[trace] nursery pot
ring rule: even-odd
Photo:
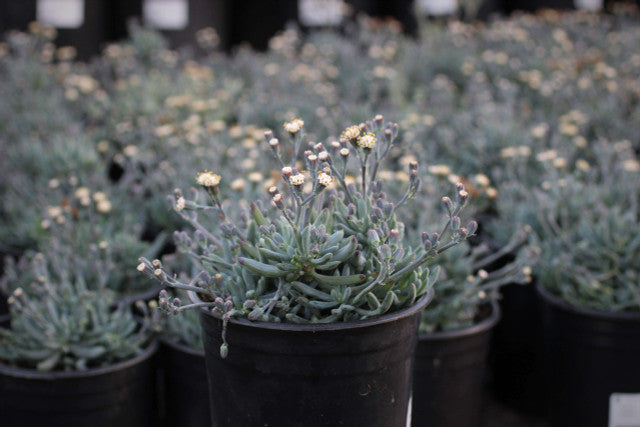
[[[401,311],[375,318],[351,322],[324,324],[285,324],[249,321],[245,319],[233,319],[229,321],[226,333],[229,351],[225,360],[220,357],[222,322],[206,310],[201,309],[200,318],[202,327],[212,415],[212,425],[220,427],[279,426],[329,426],[406,427],[412,385],[413,359],[421,310],[434,298],[432,289],[412,306]],[[198,297],[192,292],[191,299],[198,301]]]
[[[159,345],[154,342],[140,355],[132,359],[112,366],[79,371],[41,371],[19,368],[0,364],[0,424],[4,427],[40,427],[46,425],[50,426],[105,427],[139,427],[152,425],[154,416],[155,385],[154,376],[154,356]]]
[[[548,362],[548,389],[549,419],[552,426],[629,426],[638,425],[640,416],[640,312],[609,312],[571,305],[552,294],[539,284],[536,289],[543,302],[543,315],[545,330],[546,354]]]
[[[543,357],[543,338],[540,302],[534,287],[530,285],[510,284],[501,288],[502,298],[500,302],[501,320],[495,327],[492,335],[489,359],[490,368],[491,388],[499,400],[520,411],[533,416],[543,416],[545,411],[545,393]]]
[[[76,48],[79,58],[85,60],[98,53],[103,45],[110,39],[112,31],[112,22],[110,18],[111,5],[109,0],[22,0],[18,1],[6,1],[0,2],[0,33],[10,29],[26,30],[30,22],[37,20],[44,24],[54,27],[58,30],[58,35],[55,41],[58,46],[72,45]]]
[[[162,374],[164,417],[166,427],[188,426],[193,427],[204,427],[210,425],[209,396],[205,365],[204,351],[183,345],[167,337],[161,338]]]
[[[451,427],[476,426],[480,421],[486,362],[492,330],[500,318],[500,310],[496,301],[483,307],[486,311],[487,317],[471,327],[457,330],[419,334],[415,357],[412,418],[414,427],[440,426]]]

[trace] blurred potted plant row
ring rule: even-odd
[[[420,23],[418,37],[404,37],[398,26],[364,18],[338,32],[288,30],[271,39],[261,54],[244,47],[225,54],[213,29],[198,30],[193,48],[172,51],[160,33],[133,26],[128,41],[110,45],[91,62],[77,61],[74,48],[56,46],[53,28],[31,23],[28,33],[9,33],[0,45],[0,169],[2,277],[0,295],[5,314],[0,332],[0,410],[7,425],[36,425],[46,421],[70,425],[181,425],[337,425],[407,425],[472,425],[479,418],[485,375],[491,375],[494,392],[516,408],[544,415],[554,425],[623,423],[640,390],[635,358],[640,351],[639,201],[640,193],[640,29],[637,10],[619,7],[612,15],[544,12],[474,26],[457,21]]]

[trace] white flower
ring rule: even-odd
[[[547,150],[539,153],[536,157],[537,160],[541,162],[549,161],[554,159],[558,157],[557,152],[556,150]]]
[[[90,190],[86,187],[80,187],[75,190],[74,195],[77,199],[85,199],[89,198],[90,192]]]
[[[295,175],[290,176],[289,180],[291,184],[295,186],[299,186],[304,184],[304,176],[302,173],[298,173]]]
[[[434,175],[443,177],[448,176],[451,172],[449,166],[440,164],[439,165],[435,165],[429,166],[428,170],[429,172],[430,173]]]
[[[350,153],[348,148],[342,148],[341,150],[340,148],[339,154],[343,157],[348,157]]]
[[[112,207],[111,202],[107,200],[102,200],[97,203],[96,209],[101,213],[107,213],[111,211]]]
[[[294,119],[289,122],[285,122],[283,126],[286,131],[292,134],[296,134],[297,133],[301,130],[304,125],[304,121],[299,118],[295,118],[297,119]]]
[[[318,178],[318,183],[324,187],[328,187],[332,182],[334,178],[330,175],[323,172],[320,172],[318,175],[317,180]]]
[[[198,184],[204,187],[209,187],[214,188],[218,186],[220,182],[221,177],[218,175],[208,171],[203,172],[199,173],[196,180]]]
[[[247,177],[250,182],[257,183],[263,181],[264,177],[262,173],[258,172],[251,172]]]
[[[358,146],[369,149],[373,149],[375,146],[377,139],[372,133],[368,133],[359,137],[357,141]]]
[[[185,208],[186,202],[186,200],[182,196],[178,198],[174,207],[176,211],[181,211]]]
[[[354,125],[345,129],[342,133],[342,137],[347,140],[350,141],[355,141],[360,135],[360,131],[361,133],[359,126],[355,125]]]
[[[231,182],[230,186],[232,190],[236,191],[240,191],[244,189],[245,182],[244,179],[240,178],[238,178]]]

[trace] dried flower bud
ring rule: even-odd
[[[383,123],[384,117],[381,115],[379,114],[375,116],[374,121],[379,125]]]
[[[466,228],[468,231],[469,235],[473,235],[477,231],[478,225],[479,224],[475,221],[471,221],[467,224]]]
[[[451,226],[453,230],[457,230],[460,229],[461,223],[460,217],[456,216],[455,216],[451,218]]]
[[[317,156],[320,161],[325,162],[329,160],[329,153],[326,151],[320,151]]]
[[[278,147],[279,143],[279,140],[277,138],[273,138],[268,141],[268,142],[271,147],[274,148]]]
[[[291,167],[287,166],[282,168],[281,172],[284,177],[288,177],[292,175],[293,171],[293,170]]]

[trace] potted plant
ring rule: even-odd
[[[108,187],[103,191],[80,185],[78,177],[72,176],[66,180],[52,179],[47,187],[47,195],[39,199],[46,208],[38,227],[43,236],[35,245],[41,253],[54,253],[65,259],[67,263],[57,263],[55,257],[47,257],[48,268],[55,281],[64,281],[68,274],[66,270],[73,259],[81,254],[89,254],[97,247],[101,253],[94,263],[101,263],[101,269],[90,263],[77,263],[76,268],[90,290],[113,293],[114,303],[129,305],[138,300],[150,300],[157,297],[158,289],[137,281],[131,258],[142,251],[156,257],[165,240],[164,234],[159,236],[153,242],[145,242],[139,236],[142,226],[136,221],[138,217],[131,204],[122,195]],[[25,292],[29,292],[31,282],[37,279],[36,272],[29,268],[30,259],[22,258],[16,262],[11,258],[7,258],[6,271],[0,282],[0,292],[9,295],[20,286]]]
[[[449,250],[437,260],[440,267],[440,276],[434,287],[435,295],[433,301],[423,310],[419,327],[419,340],[416,349],[412,403],[412,420],[414,426],[470,426],[479,424],[483,399],[486,364],[491,335],[500,318],[499,291],[502,286],[513,283],[524,284],[531,282],[531,265],[536,259],[536,249],[525,245],[529,230],[523,227],[517,231],[499,251],[493,251],[485,241],[474,246],[472,241],[463,243]],[[448,177],[453,176],[458,180],[465,180],[473,203],[466,213],[477,217],[479,208],[492,201],[487,195],[493,196],[489,180],[484,174],[464,179],[453,174],[447,165],[430,165],[423,189],[416,197],[416,201],[411,205],[410,220],[406,222],[409,237],[415,236],[416,230],[431,228],[441,206],[445,212],[455,209],[454,202],[447,197],[442,198],[440,205],[433,200],[450,184]],[[496,261],[511,253],[518,255],[500,268],[489,269]]]
[[[46,257],[57,257],[53,263],[67,265],[67,275],[56,281],[43,254],[28,254],[30,272],[34,272],[35,280],[29,284],[29,289],[17,288],[9,299],[11,316],[11,327],[0,329],[0,409],[4,426],[35,426],[45,424],[79,426],[93,425],[100,426],[140,426],[151,425],[155,399],[153,359],[157,346],[153,338],[155,327],[150,317],[137,322],[128,307],[123,305],[114,308],[112,295],[101,290],[89,290],[77,263],[52,252]],[[100,254],[98,249],[87,255],[98,269]]]
[[[182,425],[197,426],[210,426],[209,395],[205,366],[205,358],[198,315],[197,310],[189,310],[179,316],[165,316],[162,325],[162,332],[159,339],[161,346],[161,364],[163,392],[162,399],[164,410],[161,415],[167,426],[178,426]]]
[[[285,147],[271,131],[264,135],[281,167],[282,191],[276,186],[269,188],[271,207],[268,211],[259,201],[250,204],[235,222],[231,216],[239,211],[222,199],[221,176],[205,171],[196,178],[213,204],[205,205],[198,200],[196,190],[189,200],[176,189],[174,207],[195,229],[192,233],[178,232],[175,236],[176,244],[189,254],[199,272],[190,283],[182,283],[163,268],[161,261],[141,258],[138,270],[169,286],[188,291],[193,303],[186,305],[161,293],[160,307],[173,314],[191,308],[199,308],[211,398],[212,421],[217,425],[368,425],[405,426],[407,421],[416,335],[420,313],[433,296],[431,289],[438,270],[425,267],[436,255],[457,244],[476,231],[475,221],[462,228],[458,215],[468,196],[461,183],[456,188],[456,208],[448,213],[442,233],[423,233],[419,247],[410,247],[403,240],[404,225],[396,219],[396,210],[416,194],[420,183],[416,163],[411,164],[407,191],[397,203],[387,201],[378,177],[380,163],[394,144],[399,127],[377,115],[372,121],[345,129],[339,141],[304,144],[304,122],[297,118],[283,125],[293,144]],[[200,211],[215,213],[217,225],[206,227],[205,219],[197,216]],[[349,175],[349,160],[355,158],[358,172],[357,179]],[[290,163],[283,158],[286,152],[292,153]],[[302,148],[304,161],[296,161]],[[330,187],[339,182],[341,191]]]
[[[594,147],[594,159],[589,167],[569,173],[561,180],[553,181],[536,199],[540,221],[539,244],[543,252],[538,270],[539,283],[536,289],[543,303],[547,363],[549,416],[551,425],[581,424],[586,426],[631,424],[637,421],[637,412],[629,412],[625,405],[636,405],[640,384],[640,372],[637,368],[637,356],[640,351],[640,237],[638,224],[640,213],[638,204],[640,164],[629,144],[599,144]]]

